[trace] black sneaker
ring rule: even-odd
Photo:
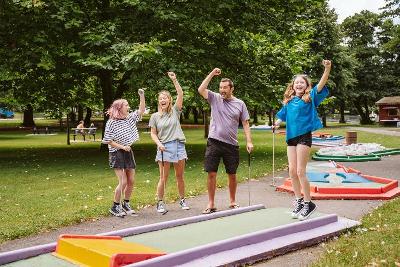
[[[299,198],[301,199],[295,199],[297,200],[293,201],[294,208],[291,214],[293,216],[291,217],[297,219],[299,215],[304,206],[304,202],[303,198]]]
[[[113,205],[110,210],[110,213],[115,216],[118,217],[123,217],[127,214],[122,210],[121,205]]]
[[[129,202],[123,201],[122,206],[123,211],[128,215],[131,215],[136,213],[135,210],[132,209]]]
[[[310,201],[311,202],[304,202],[304,207],[301,211],[298,217],[300,221],[307,219],[317,208],[317,207],[314,203]]]

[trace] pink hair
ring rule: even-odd
[[[109,115],[110,119],[123,119],[127,116],[123,114],[122,113],[122,109],[124,105],[124,104],[128,104],[127,100],[123,99],[116,99],[107,111],[106,114]]]

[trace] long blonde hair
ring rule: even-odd
[[[294,76],[292,81],[288,84],[287,88],[284,94],[283,103],[286,104],[296,95],[294,88],[294,83],[295,79],[299,77],[303,78],[306,82],[307,83],[307,87],[302,97],[301,97],[303,101],[308,102],[312,101],[311,100],[310,93],[312,87],[311,81],[307,75],[300,74]]]
[[[171,113],[172,111],[172,97],[169,91],[163,90],[161,91],[160,91],[158,95],[158,99],[157,99],[158,101],[159,102],[159,98],[161,95],[166,95],[168,97],[169,101],[169,103],[167,109],[167,113]],[[158,111],[161,115],[162,113],[162,108],[161,110],[160,104],[158,103]]]

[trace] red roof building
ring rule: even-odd
[[[377,107],[378,105],[379,113],[379,122],[380,124],[400,122],[400,96],[395,96],[391,97],[385,97],[376,102]]]

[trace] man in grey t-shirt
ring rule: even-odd
[[[236,173],[239,162],[239,149],[237,137],[239,121],[242,122],[247,144],[247,150],[249,154],[253,149],[251,138],[249,123],[249,114],[245,103],[232,95],[234,89],[233,82],[229,79],[225,78],[221,80],[219,87],[219,93],[215,93],[206,89],[213,77],[221,74],[221,69],[215,68],[204,80],[198,89],[199,94],[207,100],[211,107],[211,115],[210,130],[207,142],[207,146],[205,156],[204,168],[208,173],[208,179],[207,183],[209,200],[207,208],[202,212],[205,214],[211,213],[216,211],[214,200],[215,196],[217,171],[220,160],[222,157],[229,180],[228,180],[230,199],[230,208],[235,208],[239,207],[235,200],[237,184],[236,177]]]

